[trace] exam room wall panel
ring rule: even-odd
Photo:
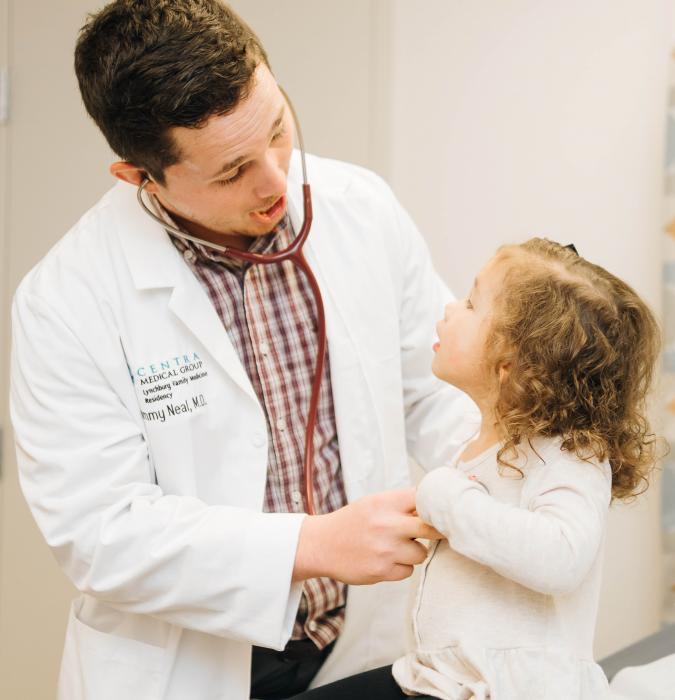
[[[438,269],[458,295],[466,295],[475,274],[500,244],[539,235],[575,245],[581,253],[627,280],[659,312],[661,304],[663,178],[667,69],[674,33],[673,3],[668,0],[571,0],[564,2],[533,0],[426,0],[423,13],[415,2],[392,0],[390,108],[388,178],[428,240]],[[595,651],[599,659],[655,631],[660,624],[663,597],[659,481],[634,506],[611,508]]]

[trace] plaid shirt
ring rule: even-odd
[[[318,343],[317,317],[313,295],[305,276],[292,262],[252,265],[227,258],[204,246],[171,236],[173,242],[206,290],[244,367],[266,415],[269,444],[267,477],[264,510],[268,512],[303,512],[303,465],[305,430]],[[342,476],[334,411],[329,364],[326,356],[314,440],[314,495],[317,513],[333,512],[347,503]],[[326,577],[306,580],[291,639],[309,638],[321,649],[337,638],[343,626],[346,585]],[[257,253],[283,250],[294,237],[290,221],[287,215],[271,233],[255,239],[249,250]],[[156,210],[170,222],[168,215],[153,197]]]

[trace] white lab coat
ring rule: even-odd
[[[60,697],[69,700],[213,700],[243,700],[249,697],[251,643],[281,650],[290,637],[302,586],[290,582],[302,514],[262,514],[268,450],[265,417],[245,372],[209,298],[164,231],[137,206],[135,188],[119,183],[100,200],[23,280],[14,301],[11,405],[22,488],[38,525],[66,574],[82,593],[71,608],[60,677]],[[428,469],[442,463],[453,446],[448,438],[461,410],[457,392],[434,378],[430,371],[435,324],[450,293],[435,274],[422,238],[382,180],[358,167],[310,156],[307,165],[313,193],[314,221],[305,252],[321,286],[326,311],[331,375],[342,468],[348,500],[410,484],[406,450]],[[408,592],[406,582],[349,588],[345,628],[314,684],[319,684],[392,661],[404,650]],[[289,175],[290,213],[298,231],[301,212],[299,169],[296,153]],[[172,399],[148,400],[163,394],[141,380],[159,372],[171,386]]]

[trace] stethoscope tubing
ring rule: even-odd
[[[279,263],[289,260],[305,274],[312,290],[317,312],[317,353],[306,425],[303,465],[303,488],[304,506],[307,513],[313,515],[317,513],[314,500],[314,438],[327,344],[325,315],[322,297],[318,282],[304,256],[303,248],[311,227],[313,217],[311,191],[307,178],[304,145],[297,115],[290,100],[284,91],[280,88],[290,108],[296,128],[301,158],[303,177],[303,221],[300,231],[286,248],[275,253],[252,253],[213,243],[191,235],[167,222],[152,211],[143,201],[143,192],[150,180],[145,178],[138,187],[137,196],[138,201],[143,210],[166,229],[180,238],[212,249],[227,257],[254,264],[268,264]]]

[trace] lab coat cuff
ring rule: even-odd
[[[288,599],[284,618],[280,644],[277,648],[282,651],[290,639],[292,634],[300,603],[304,587],[304,581],[292,582],[292,570],[291,573],[291,581],[288,595]],[[306,515],[299,519],[301,525]],[[299,539],[299,528],[298,529],[298,541]]]
[[[266,612],[272,612],[277,608],[281,614],[275,621],[274,617],[267,619],[266,629],[261,630],[263,636],[252,641],[256,644],[282,651],[291,637],[303,589],[303,582],[293,582],[292,577],[301,526],[306,514],[289,514],[276,513],[267,515],[265,522],[271,528],[277,530],[277,538],[270,530],[266,548],[261,548],[260,553],[267,563],[268,571],[277,571],[279,576],[273,576],[268,577],[270,581],[275,580],[279,583],[279,577],[283,578],[286,583],[284,588],[278,593],[283,595],[283,599],[278,599],[282,606],[271,605]],[[278,548],[278,534],[280,530],[285,532],[284,537],[293,538],[294,546],[285,552]]]

